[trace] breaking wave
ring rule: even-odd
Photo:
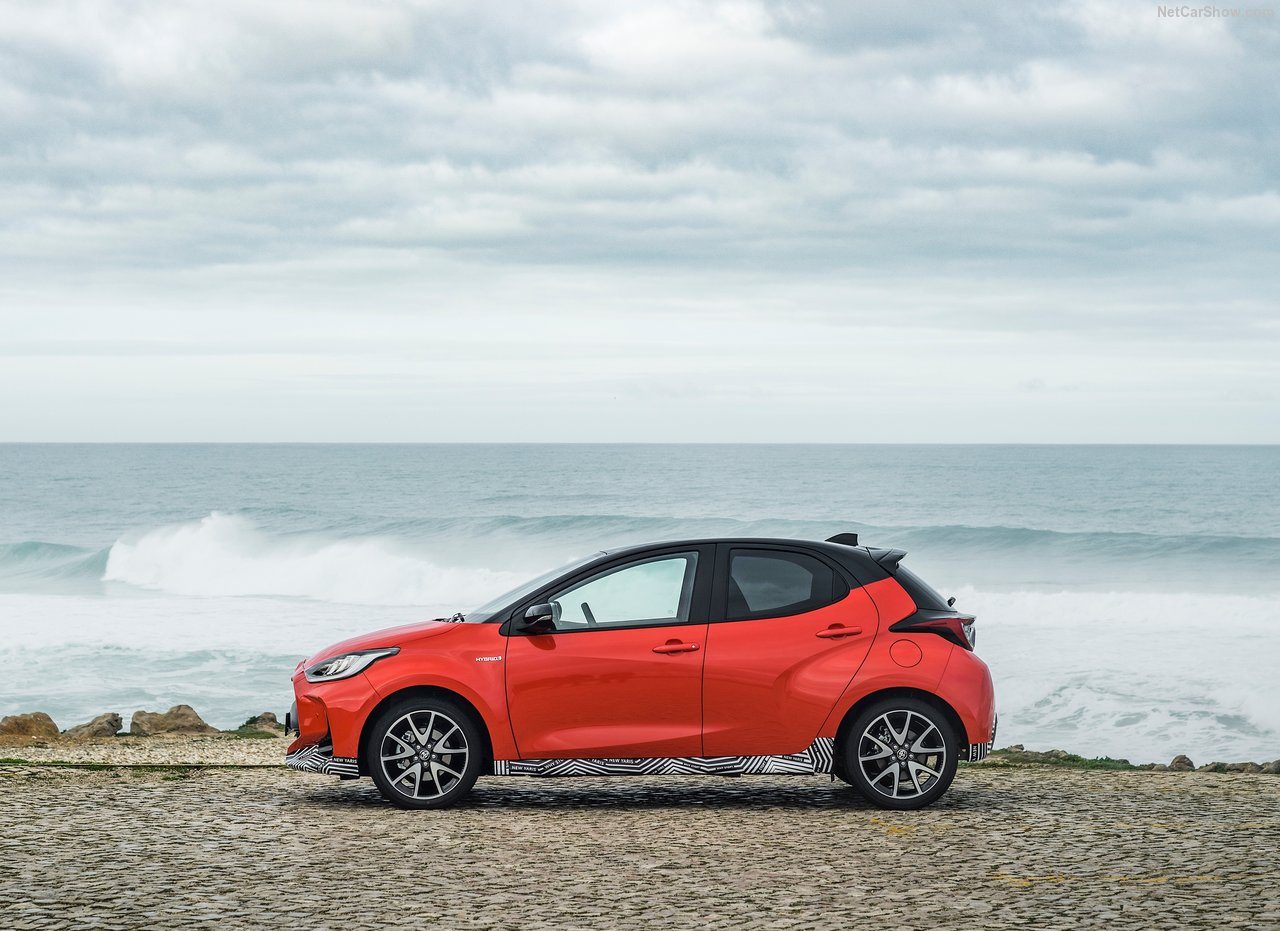
[[[331,538],[313,534],[282,535],[265,532],[245,517],[214,512],[201,520],[152,530],[131,541],[120,540],[109,549],[102,580],[122,582],[146,589],[190,596],[283,596],[344,603],[379,605],[475,605],[523,580],[522,573],[438,565],[393,539],[374,537]]]

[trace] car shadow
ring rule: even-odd
[[[714,809],[820,811],[824,810],[881,811],[844,783],[795,777],[785,778],[664,777],[566,778],[508,777],[479,779],[471,794],[449,811],[555,811],[686,809],[710,808]],[[386,801],[369,779],[303,789],[299,798],[321,807],[397,810]],[[1003,808],[1004,794],[985,788],[954,786],[928,809],[934,811]]]

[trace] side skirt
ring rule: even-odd
[[[549,777],[639,775],[719,775],[723,776],[805,774],[830,773],[833,769],[834,738],[817,738],[811,746],[800,753],[787,755],[605,759],[560,759],[494,760],[492,774],[496,776],[530,776]]]

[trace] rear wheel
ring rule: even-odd
[[[882,808],[902,810],[918,809],[932,803],[946,791],[954,777],[958,759],[957,737],[946,716],[929,703],[914,698],[890,698],[873,704],[861,712],[846,732],[840,748],[840,776],[872,803]]]
[[[464,709],[445,699],[418,697],[398,702],[381,712],[373,724],[366,747],[366,767],[385,798],[401,808],[432,809],[450,807],[468,794],[479,775],[483,754],[483,742],[478,726]]]

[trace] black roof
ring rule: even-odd
[[[902,551],[890,551],[828,540],[818,541],[805,539],[757,537],[712,537],[701,538],[662,540],[605,550],[600,553],[601,559],[640,554],[653,549],[708,545],[741,545],[807,549],[822,553],[846,568],[861,585],[887,577],[886,569],[877,559],[878,555],[890,552],[897,554]]]

